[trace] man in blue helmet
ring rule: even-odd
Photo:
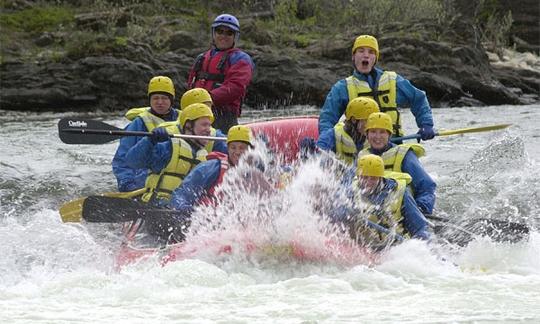
[[[212,37],[212,48],[198,56],[190,71],[187,82],[188,89],[201,88],[207,89],[212,98],[215,120],[212,126],[227,133],[230,127],[238,124],[238,118],[241,113],[242,102],[252,78],[254,63],[248,54],[235,47],[240,35],[240,25],[237,18],[229,14],[220,14],[211,25]]]

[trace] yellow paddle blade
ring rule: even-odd
[[[80,198],[75,200],[68,202],[62,205],[59,210],[60,215],[63,222],[80,222],[82,218],[82,206],[84,202],[85,198]]]
[[[59,209],[60,217],[61,215],[62,222],[80,222],[82,219],[82,208],[84,201],[87,197],[82,197],[63,204]],[[99,194],[103,196],[123,198],[134,198],[143,194],[146,190],[144,187],[135,191],[129,192],[110,192]]]
[[[480,127],[471,128],[467,128],[451,130],[439,130],[437,134],[438,136],[442,136],[460,134],[468,133],[483,132],[502,129],[506,128],[512,125],[513,124],[498,124],[500,125],[495,125]]]

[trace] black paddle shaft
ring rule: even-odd
[[[134,131],[126,131],[114,126],[99,121],[79,118],[62,118],[58,124],[59,136],[62,142],[69,144],[104,144],[118,139],[124,136],[148,136],[152,134],[150,132]]]

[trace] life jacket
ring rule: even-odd
[[[162,169],[159,173],[155,173],[151,172],[147,178],[145,186],[146,192],[141,199],[145,202],[149,202],[157,199],[167,201],[171,199],[171,195],[174,190],[181,185],[182,181],[192,168],[201,162],[206,160],[208,152],[203,148],[199,150],[194,154],[191,146],[188,142],[181,138],[171,138],[172,144],[172,151],[170,160],[166,167]],[[166,122],[159,125],[161,127],[165,127],[169,134],[174,134],[179,133],[178,123],[175,121],[173,122]]]
[[[225,174],[229,168],[228,155],[220,152],[210,152],[206,157],[207,161],[212,160],[216,160],[214,159],[220,160],[220,172],[216,181],[207,191],[207,193],[204,197],[200,199],[199,203],[205,205],[209,206],[213,206],[216,204],[215,193],[215,188],[221,184],[223,180]]]
[[[197,58],[193,68],[195,75],[188,87],[189,89],[198,88],[203,88],[209,91],[218,87],[225,81],[225,69],[229,66],[228,57],[234,52],[239,51],[239,48],[232,48],[227,50],[220,50],[212,56],[212,49],[211,49],[204,53],[200,54]]]
[[[139,107],[137,108],[132,108],[126,112],[125,116],[128,120],[132,121],[138,117],[142,118],[146,128],[150,132],[159,125],[167,121],[151,113],[151,107]]]
[[[392,119],[394,132],[393,133],[394,136],[403,136],[402,122],[400,117],[400,113],[397,107],[397,87],[396,85],[397,73],[389,71],[384,71],[378,81],[376,89],[372,89],[367,81],[360,80],[354,76],[350,76],[346,78],[347,90],[348,90],[349,100],[359,97],[368,97],[373,99],[378,103],[380,111],[388,114]]]
[[[422,145],[418,144],[401,144],[392,147],[388,150],[384,152],[381,156],[384,162],[385,170],[398,172],[402,172],[402,164],[406,154],[411,149],[416,155],[419,158],[425,155],[425,150]],[[369,147],[366,147],[359,153],[359,157],[370,154]]]
[[[353,164],[355,159],[358,152],[356,145],[354,141],[350,135],[345,131],[343,122],[339,122],[334,128],[334,132],[336,145],[336,154],[338,158],[344,162],[349,165]]]
[[[388,179],[392,179],[396,181],[397,185],[393,190],[388,193],[384,200],[378,203],[373,203],[369,198],[365,198],[360,195],[355,198],[361,202],[362,211],[364,211],[368,220],[400,235],[406,238],[410,238],[410,233],[407,232],[404,226],[404,219],[401,213],[401,209],[403,202],[403,197],[407,186],[411,179],[408,174],[393,172],[385,172],[384,177]],[[388,235],[367,226],[355,227],[352,229],[355,231],[354,235],[358,240],[358,234],[370,243],[380,244],[386,242]],[[353,188],[355,188],[355,192],[360,192],[358,178],[353,179]]]

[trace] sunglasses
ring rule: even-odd
[[[215,29],[215,33],[219,35],[234,36],[235,34],[236,33],[232,30],[226,29]]]

